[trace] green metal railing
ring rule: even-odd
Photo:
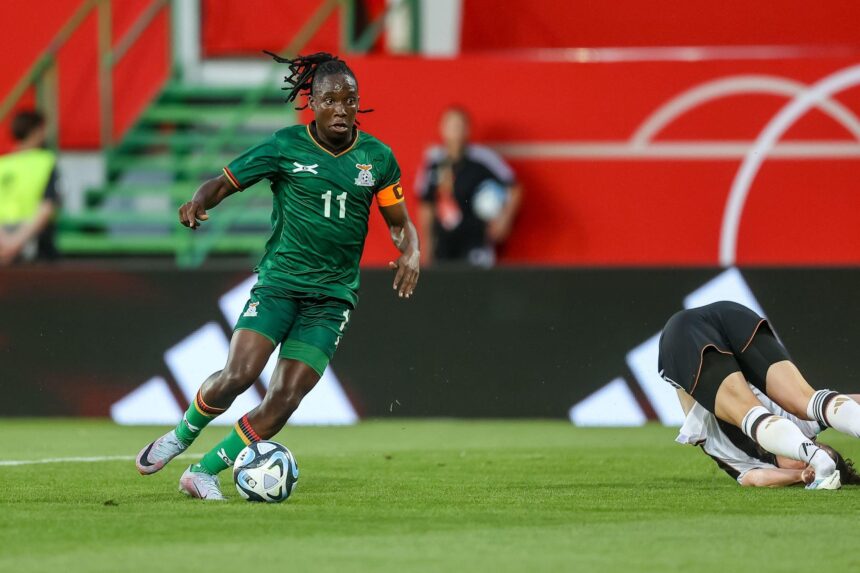
[[[366,22],[363,30],[359,30],[359,16],[356,2],[347,0],[343,2],[342,35],[342,44],[344,49],[353,53],[367,53],[372,48],[383,32],[387,19],[401,11],[406,10],[409,21],[410,32],[407,52],[416,53],[420,51],[421,38],[420,27],[420,0],[404,0],[389,3],[386,8],[374,19]]]

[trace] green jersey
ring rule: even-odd
[[[341,299],[355,307],[359,282],[359,264],[367,232],[370,209],[374,195],[382,207],[403,201],[399,167],[390,148],[371,135],[358,131],[352,146],[337,155],[326,150],[311,135],[310,126],[298,125],[280,130],[258,145],[249,149],[229,164],[223,171],[233,185],[242,190],[263,179],[269,180],[273,195],[272,234],[265,246],[265,253],[256,269],[259,285],[276,288],[290,294],[316,294]]]

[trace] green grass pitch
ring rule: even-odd
[[[578,429],[564,422],[426,421],[368,421],[353,427],[287,428],[276,439],[291,448],[300,463],[300,480],[292,498],[279,506],[242,502],[226,473],[221,478],[229,503],[202,502],[179,495],[176,483],[188,460],[178,459],[154,476],[139,477],[131,460],[0,466],[0,571],[102,572],[165,571],[484,571],[683,572],[856,571],[860,566],[857,541],[860,490],[849,486],[838,492],[807,492],[800,488],[769,490],[740,488],[698,450],[673,443],[674,430],[657,426],[634,429]],[[32,460],[58,457],[132,455],[164,429],[119,427],[104,421],[0,420],[0,460]],[[828,431],[823,438],[849,455],[860,456],[860,443]],[[220,438],[225,428],[209,428],[190,451],[198,455]]]

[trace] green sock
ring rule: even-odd
[[[243,417],[234,427],[227,436],[204,455],[200,462],[192,467],[192,471],[204,472],[214,475],[233,465],[238,454],[249,444],[255,441],[259,441],[259,437],[248,428],[246,417]]]
[[[175,431],[178,437],[184,444],[189,445],[193,442],[202,430],[215,418],[219,415],[224,412],[224,409],[213,408],[205,404],[201,397],[201,393],[199,390],[197,395],[189,406],[182,419],[176,426]]]

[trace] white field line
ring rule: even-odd
[[[137,456],[129,455],[116,455],[114,456],[67,457],[53,458],[46,458],[31,460],[0,460],[0,467],[58,463],[95,463],[109,461],[134,461]],[[181,454],[174,459],[186,458],[199,459],[201,455]]]

